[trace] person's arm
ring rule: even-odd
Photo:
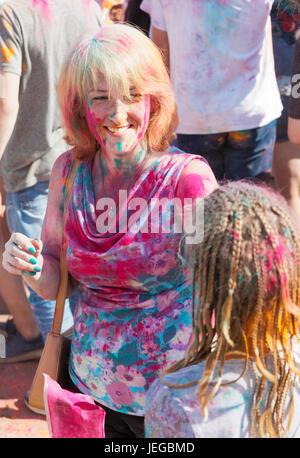
[[[5,215],[5,192],[4,188],[3,181],[2,177],[0,177],[0,218],[3,218]]]
[[[182,201],[186,198],[196,199],[197,198],[202,198],[208,195],[218,187],[218,184],[212,170],[206,161],[200,159],[194,159],[190,161],[180,174],[175,193],[176,197],[179,197]]]
[[[47,207],[43,225],[41,240],[34,239],[30,239],[23,234],[18,233],[14,233],[6,244],[3,256],[3,265],[9,273],[18,275],[22,275],[31,288],[40,296],[49,300],[55,300],[57,295],[60,277],[60,271],[59,267],[62,232],[63,204],[63,169],[66,155],[62,154],[56,161],[52,170],[49,186],[49,193]],[[73,293],[75,286],[73,279],[69,277],[68,291],[67,293],[68,297]]]
[[[204,226],[203,217],[203,199],[218,187],[216,179],[209,165],[203,160],[199,158],[191,161],[183,170],[180,175],[175,192],[175,216],[176,222],[181,230],[187,237],[184,246],[187,251],[189,245],[201,242],[203,235]],[[190,255],[185,250],[184,257],[190,259]]]
[[[13,131],[17,117],[19,108],[19,92],[20,76],[16,74],[8,72],[0,71],[0,160],[2,156]]]
[[[288,135],[290,142],[296,145],[300,145],[300,39],[298,38],[295,43],[294,53],[293,58],[291,76],[291,94],[289,98],[288,116]]]
[[[296,119],[289,116],[288,119],[288,137],[291,143],[292,143],[297,146],[300,146],[300,119]]]
[[[170,75],[170,53],[168,35],[167,31],[161,30],[153,26],[152,25],[151,31],[152,29],[152,40],[158,47],[161,51],[163,55],[165,64],[168,70],[168,71]]]

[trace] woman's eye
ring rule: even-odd
[[[91,100],[96,101],[105,101],[109,100],[108,96],[98,96],[96,97],[95,97]]]
[[[127,103],[128,102],[135,102],[139,100],[141,96],[141,94],[134,93],[129,95],[131,96],[127,98],[126,96],[124,99]]]

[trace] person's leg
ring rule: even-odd
[[[176,146],[183,151],[187,153],[193,154],[200,155],[206,159],[214,173],[217,180],[223,180],[225,171],[224,161],[222,153],[222,149],[225,143],[226,138],[226,134],[222,133],[218,133],[216,134],[198,135],[194,135],[178,134],[174,144]]]
[[[29,294],[21,277],[16,276],[9,273],[2,267],[2,254],[4,250],[4,246],[10,236],[5,214],[0,220],[0,251],[1,255],[0,264],[0,293],[3,300],[10,315],[14,316],[14,323],[16,328],[25,339],[34,339],[40,334],[39,330],[34,318],[31,306],[28,298]],[[0,180],[0,190],[3,202],[5,202],[5,194],[1,178]]]
[[[6,200],[6,211],[9,228],[11,232],[19,232],[24,234],[31,238],[40,238],[42,225],[47,205],[48,189],[48,182],[41,182],[27,189],[13,193],[7,193]],[[44,339],[51,330],[55,307],[55,301],[50,301],[43,299],[37,295],[34,291],[30,289],[30,302],[33,308],[34,316],[41,333]],[[73,327],[73,317],[69,305],[69,301],[66,301],[62,332],[64,332]]]
[[[293,211],[297,224],[300,229],[300,147],[287,141],[285,142],[279,142],[275,144],[273,163],[273,172],[275,179],[276,188],[287,200]]]
[[[32,339],[38,336],[40,332],[34,318],[32,309],[26,291],[22,278],[8,273],[2,266],[2,261],[1,259],[0,268],[0,293],[10,315],[12,315],[14,319],[14,323],[17,329],[25,339]],[[1,253],[3,253],[6,240],[3,236],[3,227],[5,223],[4,219],[0,219],[0,247]]]
[[[258,178],[271,172],[274,147],[276,136],[276,120],[264,126],[253,129],[240,131],[228,132],[227,141],[224,149],[225,167],[225,178],[231,180],[237,180],[245,178]]]

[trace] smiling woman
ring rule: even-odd
[[[43,269],[29,278],[30,285],[45,296],[55,296],[58,282],[58,267],[63,230],[68,243],[67,263],[69,274],[69,295],[77,286],[79,294],[79,301],[74,316],[74,330],[69,369],[71,378],[79,391],[88,394],[106,410],[105,437],[144,437],[144,409],[146,392],[160,371],[183,355],[190,338],[192,289],[190,274],[182,265],[177,255],[183,231],[176,231],[175,204],[167,211],[159,211],[162,203],[188,200],[193,203],[210,193],[217,185],[211,169],[201,157],[188,154],[170,146],[177,126],[177,112],[169,78],[160,53],[153,43],[140,31],[127,25],[116,24],[102,27],[97,35],[84,38],[70,53],[65,62],[59,82],[59,100],[67,138],[73,149],[60,156],[53,167],[47,211],[42,234],[43,252],[38,257],[38,267]],[[27,252],[33,241],[16,233],[5,249],[5,266],[12,273],[19,274],[21,265],[23,271],[32,271]],[[62,222],[62,210],[69,173],[74,163],[78,166],[70,203],[66,211],[64,228]],[[113,221],[108,226],[102,213],[104,209],[98,202],[107,202],[107,217]]]
[[[87,103],[94,105],[111,103],[119,97],[130,106],[133,96],[139,98],[144,95],[148,95],[150,99],[149,125],[146,134],[147,141],[152,151],[164,151],[175,137],[175,133],[177,125],[177,112],[173,93],[170,84],[168,73],[163,63],[161,54],[157,47],[145,36],[132,27],[116,24],[116,25],[103,27],[96,37],[87,37],[77,46],[69,56],[63,68],[58,88],[61,108],[67,132],[69,143],[76,146],[80,145],[80,159],[90,158],[95,151],[95,138],[89,130],[85,117]],[[96,96],[96,100],[90,99],[91,95]],[[113,38],[118,34],[118,39]],[[82,129],[78,129],[79,124]]]

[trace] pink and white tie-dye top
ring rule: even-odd
[[[191,275],[181,263],[177,254],[182,233],[174,233],[173,209],[171,204],[170,211],[155,212],[156,203],[164,198],[166,203],[172,201],[180,173],[192,159],[204,160],[198,156],[186,154],[175,148],[163,155],[143,172],[127,195],[126,203],[129,231],[119,230],[113,233],[99,233],[99,207],[95,201],[92,177],[92,161],[81,163],[76,176],[72,197],[67,213],[65,230],[68,240],[67,264],[69,272],[79,283],[79,301],[74,312],[74,330],[70,361],[70,376],[81,392],[91,395],[98,402],[116,411],[144,416],[145,394],[160,370],[170,363],[181,358],[190,338],[191,326]],[[202,197],[212,191],[217,184],[211,171],[202,181]],[[138,231],[134,216],[137,202],[146,202],[139,213],[139,220],[144,222]],[[66,176],[71,164],[71,154],[67,153],[63,172]],[[124,214],[121,209],[117,217],[118,223],[123,218],[120,227],[124,228]]]

